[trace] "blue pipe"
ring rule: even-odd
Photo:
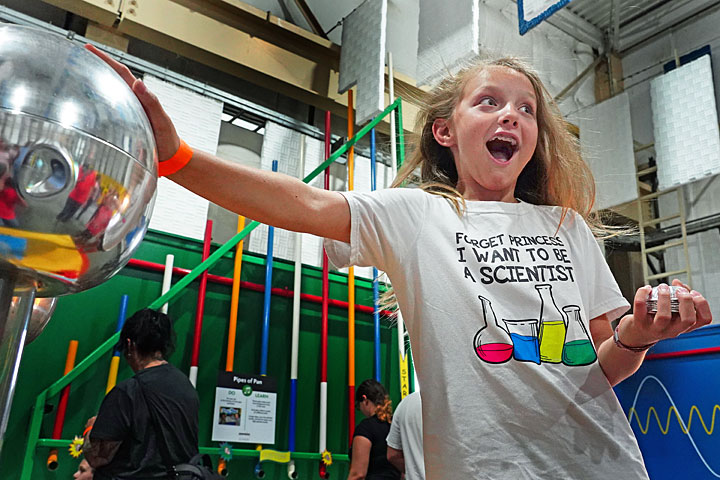
[[[128,295],[124,293],[121,298],[120,308],[117,321],[116,332],[120,332],[123,328],[126,317],[126,314],[128,302]],[[120,356],[120,351],[117,347],[113,352],[113,356]]]
[[[290,388],[290,403],[289,422],[288,445],[288,449],[291,453],[295,451],[295,442],[296,420],[297,389],[297,379],[291,379]]]
[[[268,238],[266,258],[266,265],[265,286],[263,310],[262,342],[260,375],[267,375],[268,346],[269,346],[270,303],[272,282],[273,254],[274,227],[268,225]],[[278,164],[277,160],[272,160],[272,171],[277,172],[278,168]]]
[[[379,297],[378,270],[373,266],[373,297],[374,307],[373,311],[374,325],[374,372],[376,381],[381,382],[380,363],[381,363],[380,348],[380,329],[379,306]],[[377,187],[376,154],[376,142],[375,129],[372,129],[370,138],[371,154],[371,190],[375,191]]]

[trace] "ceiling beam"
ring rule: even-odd
[[[314,33],[326,39],[328,38],[321,25],[315,16],[310,8],[304,0],[295,0],[296,5],[301,12],[303,16],[313,30]]]
[[[75,0],[44,0],[45,2],[83,17],[103,25],[111,26],[118,17],[121,6],[123,0],[83,0],[79,2]]]
[[[618,48],[622,57],[646,45],[661,36],[683,27],[695,21],[699,15],[708,15],[720,8],[720,0],[694,0],[682,4],[678,7],[673,3],[667,4],[664,9],[660,9],[645,16],[636,19],[631,23],[622,27],[626,34],[620,36]]]
[[[117,33],[133,37],[243,79],[269,90],[274,91],[342,117],[347,117],[347,95],[337,94],[338,88],[340,46],[238,0],[124,0],[119,16],[95,15],[90,19],[114,29]],[[396,91],[405,92],[403,107],[405,129],[412,129],[418,111],[417,100],[423,97],[424,91],[416,87],[414,81],[396,73],[395,77]],[[43,0],[83,17],[92,8],[106,0]],[[385,133],[389,131],[386,122],[378,127]]]
[[[574,13],[566,6],[547,18],[545,21],[550,24],[579,41],[587,44],[596,49],[601,53],[604,51],[605,39],[605,35],[603,31],[597,27]]]
[[[327,39],[313,33],[285,20],[238,0],[172,0],[177,4],[182,5],[196,13],[210,18],[278,46],[284,49],[319,62],[327,63],[333,69],[337,70],[339,65],[340,46]]]

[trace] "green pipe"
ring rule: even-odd
[[[44,412],[46,397],[47,399],[47,390],[45,390],[36,397],[35,405],[33,411],[28,436],[28,440],[23,461],[23,465],[21,475],[21,480],[31,480],[31,476],[35,450],[40,433],[40,429],[42,421],[42,413]]]
[[[36,447],[62,448],[68,447],[72,440],[66,439],[46,439],[37,439]],[[321,460],[321,454],[316,452],[290,452],[291,458],[303,460]],[[252,457],[256,458],[260,456],[260,451],[255,449],[231,449],[233,457]],[[220,451],[219,447],[199,447],[199,454],[219,455]],[[349,461],[349,456],[341,454],[332,454],[333,461],[338,461],[345,462]]]
[[[398,151],[398,168],[402,166],[404,162],[405,158],[405,153],[404,136],[402,118],[402,109],[401,102],[399,102],[400,98],[398,98],[397,105],[396,118],[397,116],[397,123]]]
[[[179,281],[162,296],[150,304],[148,308],[157,309],[169,301],[204,271],[213,266],[219,259],[260,224],[258,221],[253,221],[234,236]],[[344,154],[352,146],[361,138],[370,131],[386,116],[395,109],[399,107],[401,99],[399,97],[396,101],[385,109],[382,114],[374,119],[320,165],[303,179],[303,183],[308,183]]]
[[[28,439],[21,479],[30,480],[29,476],[31,472],[36,439],[38,438],[42,412],[44,411],[44,399],[57,394],[103,355],[112,349],[119,339],[119,331],[99,346],[69,372],[38,395],[31,419],[31,428]],[[151,303],[147,308],[156,309],[169,301],[203,272],[210,268],[261,223],[253,221],[229,240],[179,281],[163,295]],[[401,96],[350,139],[324,162],[303,179],[303,183],[308,183],[344,154],[388,115],[396,109],[401,114]],[[398,123],[400,139],[403,139],[401,119]],[[401,154],[399,158],[403,158],[404,147],[401,141],[400,146]],[[33,432],[32,428],[37,422],[37,431]],[[42,396],[42,403],[37,407]]]

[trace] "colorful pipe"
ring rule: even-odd
[[[354,433],[355,421],[355,309],[355,284],[354,267],[350,266],[348,270],[348,382],[348,446],[351,447]],[[352,138],[354,127],[353,92],[351,88],[348,92],[348,111],[347,134],[348,138]],[[351,147],[348,152],[348,190],[353,192],[354,186],[354,147]]]
[[[47,397],[59,394],[62,389],[85,371],[106,353],[111,350],[119,338],[119,334],[114,334],[98,346],[87,356],[70,372],[39,393],[36,398],[30,422],[28,434],[28,440],[25,447],[22,463],[21,480],[30,480],[32,470],[34,462],[35,449],[39,446],[45,446],[44,440],[39,438],[42,421],[43,406]],[[167,293],[149,303],[148,308],[157,309],[177,295],[203,272],[214,265],[230,251],[238,242],[259,225],[258,221],[252,221],[240,232],[214,251],[208,259],[198,265],[191,271],[185,271],[185,276],[175,283]],[[303,183],[308,183],[346,152],[348,148],[359,140],[395,109],[400,106],[400,99],[395,103],[388,107],[373,120],[362,128],[354,137],[350,139],[327,159],[319,165],[303,179]],[[279,288],[273,290],[273,294],[291,297],[293,292],[284,292]],[[221,283],[225,282],[224,277],[208,275],[208,279],[215,278]],[[332,304],[342,307],[347,303],[331,299]],[[157,265],[150,262],[142,262],[148,266]],[[263,291],[263,286],[256,285],[258,291]],[[231,285],[233,279],[227,279],[227,285]],[[315,301],[313,296],[308,296],[310,301]],[[312,459],[316,458],[320,454],[314,453]],[[370,314],[373,307],[366,307]],[[160,264],[160,272],[164,268]],[[297,453],[295,458],[301,458]],[[174,273],[178,272],[173,268]]]
[[[320,397],[319,451],[321,455],[326,452],[327,416],[327,357],[328,335],[329,265],[328,255],[323,247],[322,282],[322,298],[321,343],[321,372]],[[328,110],[325,115],[325,158],[330,158],[330,113]],[[319,474],[320,478],[325,479],[329,478],[326,462],[321,461],[319,465]],[[328,165],[325,171],[324,178],[324,189],[330,190],[330,169]]]
[[[261,358],[260,375],[267,375],[267,367],[269,344],[270,310],[270,304],[272,284],[273,252],[274,230],[274,226],[268,226],[266,263],[265,282],[265,289],[263,307],[262,342],[261,349]],[[272,160],[272,172],[278,172],[278,164],[277,160]]]
[[[70,386],[69,384],[62,389],[60,399],[57,408],[57,410],[51,439],[60,439],[62,434],[62,430],[64,423],[70,391]],[[64,375],[66,375],[74,368],[78,345],[78,340],[71,340],[69,343],[64,370]],[[49,453],[46,464],[49,470],[56,470],[58,467],[58,452],[57,448],[52,448]]]
[[[171,286],[172,280],[172,276],[174,260],[174,255],[170,254],[166,254],[166,258],[161,290],[161,294],[163,295],[168,292]],[[167,302],[161,307],[160,311],[165,314],[169,313],[168,312],[168,308],[169,302]]]
[[[234,356],[236,336],[238,306],[239,304],[239,294],[241,283],[241,273],[244,239],[237,244],[235,253],[231,295],[231,308],[228,323],[228,335],[226,361],[225,371],[232,372],[234,368]],[[220,458],[218,462],[217,472],[223,476],[227,476],[229,472],[227,462],[224,458]],[[245,224],[245,217],[239,214],[237,222],[237,233],[241,232],[244,228]]]
[[[241,240],[236,247],[234,262],[233,278],[231,296],[231,308],[228,326],[228,337],[226,361],[225,371],[232,372],[234,367],[234,356],[236,335],[237,319],[239,300],[239,293],[241,285],[241,272],[244,240]],[[241,232],[245,225],[245,216],[238,216],[237,227],[237,232]]]
[[[116,348],[113,352],[110,365],[106,388],[106,394],[112,390],[116,384],[119,366],[120,356],[120,350]],[[120,307],[117,321],[116,332],[120,332],[125,322],[128,300],[128,295],[122,295],[121,298]]]
[[[260,375],[267,376],[267,368],[269,345],[270,307],[272,284],[273,253],[274,231],[274,226],[268,226],[265,281],[265,287],[263,307],[262,341],[261,346],[261,358]],[[262,466],[261,461],[257,461],[254,471],[256,478],[264,478],[266,474]],[[278,160],[272,160],[272,172],[278,172]],[[258,450],[262,449],[262,445],[258,445]]]
[[[163,265],[157,263],[136,259],[129,259],[127,266],[149,271],[163,271]],[[209,274],[208,281],[222,285],[231,286],[233,282],[232,278]],[[265,292],[265,286],[251,282],[241,281],[241,288],[250,291],[261,292]],[[293,290],[279,287],[276,287],[271,290],[272,295],[288,298],[292,298],[294,294]],[[312,303],[322,304],[322,297],[305,293],[301,293],[301,300]],[[328,299],[329,306],[344,309],[348,308],[348,302],[335,299]],[[360,305],[356,304],[355,310],[369,314],[373,314],[373,307],[365,305]],[[190,270],[179,267],[173,267],[173,275],[184,276],[190,274]],[[382,310],[380,315],[392,315],[392,312],[388,310]]]
[[[293,315],[291,347],[290,392],[290,403],[288,433],[288,449],[291,453],[295,451],[296,421],[297,399],[297,387],[298,367],[300,320],[302,267],[302,234],[298,232],[295,235],[295,248],[293,294]],[[300,145],[299,176],[304,175],[305,163],[305,142],[302,138]],[[287,468],[287,474],[289,479],[297,479],[297,473],[294,460],[289,460]]]
[[[194,335],[189,379],[195,388],[197,384],[197,379],[202,328],[206,290],[208,277],[208,273],[206,269],[200,276],[200,281],[198,293],[198,298],[195,321]],[[212,220],[207,220],[204,238],[202,257],[203,262],[209,257],[210,251],[212,232]]]
[[[373,313],[374,335],[374,374],[375,380],[381,383],[381,370],[380,366],[381,362],[380,347],[380,326],[379,303],[379,291],[378,272],[377,268],[373,267],[373,279],[372,283],[373,297]],[[370,163],[371,171],[371,191],[375,191],[377,187],[376,150],[376,142],[375,129],[371,129],[371,159]]]

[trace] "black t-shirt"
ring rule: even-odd
[[[186,375],[170,364],[163,364],[140,371],[133,377],[120,383],[107,394],[102,403],[90,435],[91,440],[122,441],[119,449],[110,463],[97,469],[94,476],[95,480],[114,479],[149,479],[166,478],[167,469],[162,457],[153,422],[138,382],[142,382],[146,399],[155,413],[173,464],[185,462],[198,453],[198,420],[199,400],[196,392]]]
[[[386,439],[390,429],[390,424],[379,420],[376,415],[363,420],[356,426],[353,436],[353,440],[359,436],[365,437],[371,441],[371,447],[367,473],[365,479],[370,480],[392,479],[397,480],[401,478],[400,472],[387,460],[387,446]]]

